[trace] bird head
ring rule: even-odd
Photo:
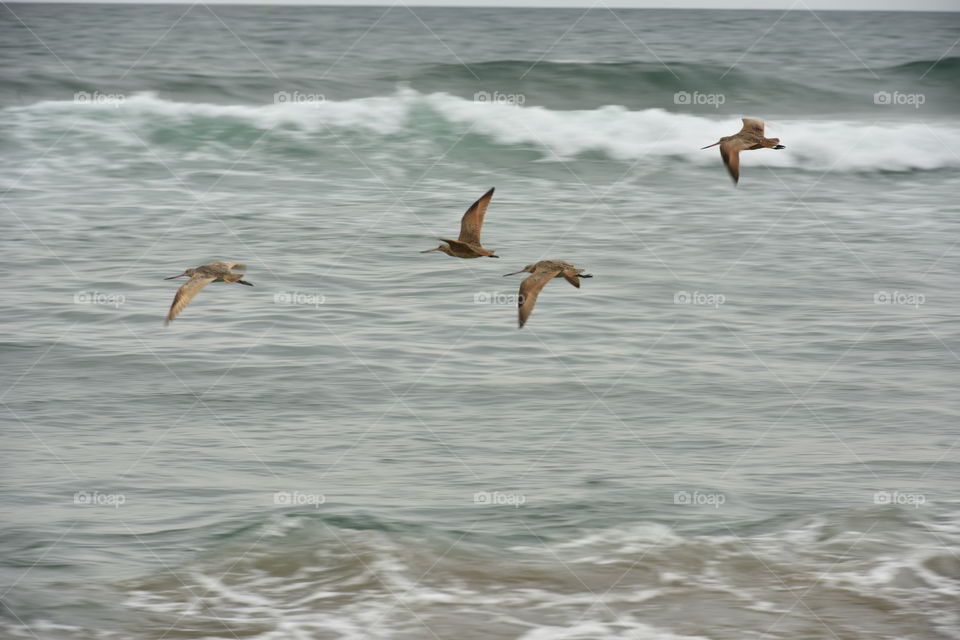
[[[504,275],[503,277],[514,275],[521,273],[528,272],[532,273],[534,265],[530,264],[524,267],[523,269],[513,272]]]
[[[196,270],[193,268],[189,268],[182,273],[171,277],[165,278],[165,280],[174,279],[181,277],[192,277]]]
[[[420,252],[423,253],[438,251],[451,255],[451,250],[449,245],[444,243],[436,248],[423,251]]]

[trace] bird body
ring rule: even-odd
[[[498,258],[493,250],[489,250],[482,247],[480,236],[486,210],[493,195],[495,189],[491,188],[468,209],[461,219],[461,229],[458,239],[438,238],[445,243],[433,249],[422,251],[421,253],[439,251],[451,256],[465,259],[484,257]]]
[[[504,275],[507,276],[522,273],[531,273],[521,283],[519,290],[518,305],[519,328],[523,327],[532,312],[541,291],[548,282],[555,278],[563,278],[572,285],[578,288],[580,287],[580,279],[593,277],[593,275],[582,273],[586,270],[576,268],[573,264],[560,260],[544,260],[528,265],[518,271]]]
[[[765,138],[764,133],[764,122],[758,119],[748,118],[742,118],[743,128],[735,135],[722,137],[717,143],[701,148],[705,149],[719,145],[722,159],[735,184],[739,182],[739,152],[746,150],[754,150],[763,148],[784,149],[785,145],[779,145],[779,138]]]
[[[253,284],[242,279],[245,274],[232,272],[233,269],[246,269],[245,265],[236,262],[222,261],[216,261],[195,268],[187,269],[181,274],[167,278],[172,279],[186,276],[190,279],[178,289],[164,324],[169,324],[205,286],[213,282],[221,282],[238,283],[249,286],[253,286]]]

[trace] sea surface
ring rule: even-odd
[[[960,636],[960,14],[723,11],[406,8],[337,8],[11,4],[0,7],[0,492],[0,639],[305,639],[942,640]],[[545,288],[526,327],[518,331],[514,296],[522,276],[502,275],[544,258],[567,260],[595,275],[578,290],[557,279]],[[179,283],[162,279],[213,260],[241,261],[254,288],[213,283],[167,328],[162,322]],[[489,187],[496,187],[482,238],[501,258],[462,260],[424,251],[457,232],[461,213]],[[759,117],[787,149],[743,152],[739,187],[733,187],[711,142],[739,130],[741,117]]]

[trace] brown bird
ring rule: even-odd
[[[742,118],[743,128],[735,135],[722,137],[718,142],[702,148],[706,149],[720,144],[721,156],[735,184],[739,181],[739,152],[745,150],[752,150],[764,148],[783,149],[785,145],[779,145],[779,138],[764,138],[764,122],[758,119]]]
[[[522,281],[519,290],[518,306],[519,320],[519,329],[524,326],[533,309],[540,291],[552,279],[562,277],[575,287],[580,288],[580,278],[592,278],[592,274],[585,274],[583,269],[577,269],[573,264],[559,260],[544,260],[526,266],[521,270],[507,274],[503,277],[526,272],[531,274]]]
[[[440,251],[448,255],[461,258],[476,258],[481,257],[500,258],[491,250],[486,249],[481,246],[480,235],[486,211],[495,189],[491,188],[468,209],[461,219],[461,229],[458,239],[438,238],[445,243],[436,248],[420,252],[423,253]]]
[[[213,282],[234,282],[253,287],[253,284],[242,279],[245,274],[239,273],[232,273],[232,269],[246,269],[244,265],[236,262],[222,261],[216,261],[194,268],[186,269],[183,273],[164,279],[168,280],[186,276],[191,278],[178,289],[164,324],[169,324],[189,303],[201,289]]]

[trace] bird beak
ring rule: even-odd
[[[503,277],[505,277],[518,274],[524,272],[524,269],[521,269],[521,270],[506,274],[505,273]]]
[[[422,251],[419,253],[426,253],[430,252],[439,251],[440,250],[438,246],[437,248],[430,249],[428,250]]]
[[[701,150],[713,147],[720,144],[719,140],[718,142],[712,144],[701,148]]]
[[[186,276],[186,273],[182,273],[178,275],[165,278],[163,279],[168,280],[173,279],[181,277]]]

